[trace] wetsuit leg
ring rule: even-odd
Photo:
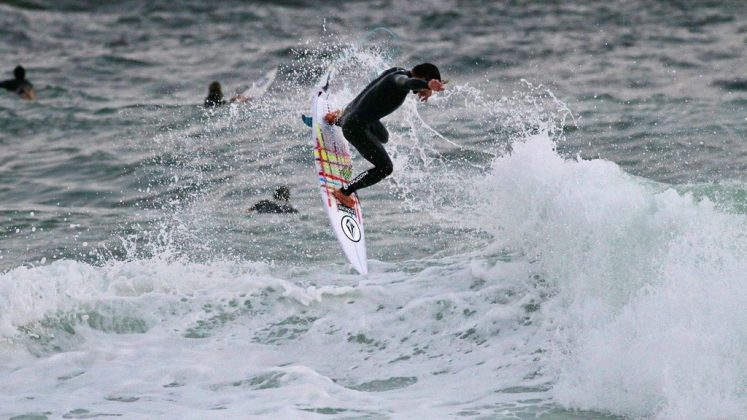
[[[343,188],[342,191],[346,196],[358,190],[373,185],[377,183],[392,173],[393,169],[393,165],[383,146],[384,142],[388,141],[388,133],[383,125],[378,121],[371,125],[361,125],[354,121],[343,123],[343,133],[345,137],[359,152],[363,157],[374,165],[374,167],[356,176],[347,187]]]
[[[378,139],[382,143],[387,143],[389,138],[389,134],[387,130],[383,124],[379,121],[375,121],[369,125],[369,129],[372,135]]]

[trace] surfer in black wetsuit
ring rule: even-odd
[[[275,191],[273,197],[274,200],[262,200],[253,205],[248,211],[255,211],[258,213],[297,213],[297,210],[292,207],[289,203],[290,193],[288,186],[280,186]]]
[[[220,83],[214,80],[209,86],[209,91],[204,103],[204,108],[212,108],[224,105],[228,102],[228,103],[239,102],[247,102],[250,98],[241,95],[237,95],[233,97],[228,101],[225,100],[222,91]]]
[[[435,92],[444,91],[444,86],[438,68],[429,62],[414,66],[410,71],[403,68],[392,68],[384,72],[374,80],[342,111],[330,112],[323,117],[328,123],[340,125],[345,137],[359,152],[367,160],[375,166],[363,172],[354,178],[349,185],[335,191],[333,195],[343,206],[354,207],[355,202],[350,195],[358,190],[375,184],[392,173],[393,165],[383,146],[388,140],[389,134],[380,120],[400,107],[410,92],[417,94],[420,100],[424,102]]]
[[[0,82],[0,87],[16,93],[24,99],[29,100],[35,99],[35,94],[32,83],[25,79],[25,69],[19,65],[14,70],[14,79],[7,80]]]

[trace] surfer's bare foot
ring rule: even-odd
[[[355,206],[355,200],[350,196],[344,194],[341,189],[338,189],[334,191],[332,195],[343,205],[347,207],[352,208]]]
[[[332,125],[336,124],[341,116],[342,112],[341,110],[339,110],[332,112],[327,112],[329,113],[325,114],[324,119],[328,124]]]

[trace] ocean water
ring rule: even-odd
[[[23,64],[38,93],[35,103],[0,95],[0,418],[345,419],[739,419],[747,417],[747,75],[747,7],[740,2],[666,1],[592,2],[363,1],[359,2],[112,2],[27,0],[0,2],[0,71],[10,79],[14,65]],[[371,273],[362,278],[346,263],[319,203],[309,134],[299,115],[308,111],[310,90],[330,64],[340,70],[334,89],[341,106],[383,68],[436,62],[449,84],[425,105],[412,98],[386,120],[395,172],[388,180],[361,192]],[[209,83],[218,79],[227,95],[242,91],[273,68],[279,75],[266,94],[251,103],[207,111],[201,107]],[[295,215],[257,215],[246,209],[282,184],[290,186]],[[363,170],[368,164],[356,155],[353,164]]]

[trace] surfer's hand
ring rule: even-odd
[[[246,96],[241,95],[237,95],[229,99],[229,103],[244,103],[248,102],[251,98]]]
[[[333,125],[337,122],[340,117],[342,111],[338,110],[333,112],[327,112],[329,113],[325,114],[324,119],[328,124]]]
[[[31,101],[35,99],[35,93],[33,89],[31,88],[24,88],[20,95],[23,99]]]
[[[428,83],[428,87],[431,91],[440,92],[444,90],[444,83],[436,79],[431,79]]]
[[[421,102],[426,102],[431,95],[432,95],[433,91],[429,89],[424,89],[417,92],[417,96],[418,96]]]

